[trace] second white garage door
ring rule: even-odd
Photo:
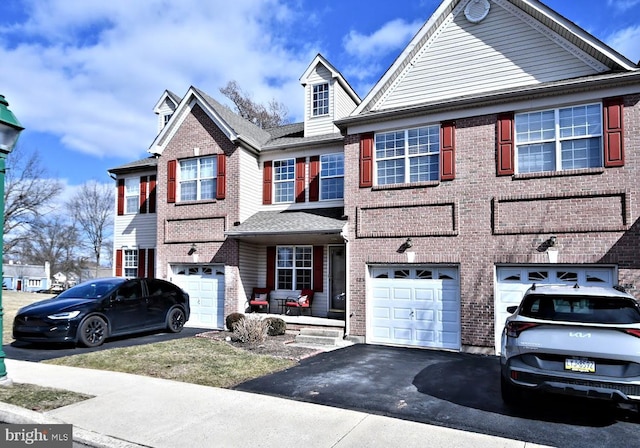
[[[369,343],[459,350],[461,346],[460,325],[460,289],[458,269],[454,267],[420,266],[401,266],[369,266],[370,282],[368,290],[368,317],[367,339]]]

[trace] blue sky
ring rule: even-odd
[[[89,180],[108,182],[107,169],[144,157],[156,133],[156,117],[152,109],[165,88],[182,96],[192,84],[223,101],[219,88],[234,80],[257,101],[266,102],[274,98],[286,104],[293,119],[298,121],[302,114],[303,98],[299,78],[319,51],[339,70],[363,98],[439,4],[440,0],[343,0],[338,2],[299,0],[144,0],[1,0],[0,5],[0,93],[6,96],[11,109],[26,128],[18,142],[28,150],[38,150],[50,173],[67,183],[69,195],[73,188]],[[546,4],[635,62],[640,61],[640,0],[545,0]]]

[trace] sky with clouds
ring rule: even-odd
[[[298,80],[316,54],[321,53],[341,72],[356,91],[363,98],[438,6],[440,0],[343,0],[339,2],[314,2],[307,0],[143,0],[1,0],[0,5],[0,93],[6,96],[11,109],[26,128],[19,141],[27,150],[37,150],[51,173],[71,186],[90,180],[109,182],[106,170],[147,156],[146,152],[156,133],[156,117],[152,109],[165,89],[182,96],[192,84],[224,102],[219,90],[233,79],[259,103],[275,99],[286,104],[293,120],[301,120],[304,92]],[[640,0],[545,0],[546,4],[635,62],[640,61]]]

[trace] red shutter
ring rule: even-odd
[[[296,158],[295,177],[295,196],[296,194],[295,202],[299,203],[301,202],[305,202],[305,183],[306,179],[305,176],[306,162],[306,158]]]
[[[119,216],[124,215],[125,203],[125,183],[124,179],[119,179],[117,183],[117,213]]]
[[[153,175],[149,177],[149,185],[148,212],[151,213],[155,213],[156,211],[156,175]]]
[[[320,156],[313,156],[310,158],[309,177],[309,201],[314,202],[319,201],[319,192],[320,188],[319,184],[320,178],[319,179],[320,165]]]
[[[154,278],[155,276],[155,249],[151,248],[147,250],[147,273],[146,277],[150,278]]]
[[[263,204],[267,205],[272,204],[272,161],[264,162],[263,171]]]
[[[514,158],[515,147],[514,130],[514,113],[506,113],[498,116],[497,123],[496,149],[497,167],[497,176],[512,175],[515,173]]]
[[[122,249],[118,249],[117,251],[116,249],[116,259],[115,266],[116,264],[115,274],[118,278],[123,276],[123,251]]]
[[[217,178],[217,190],[216,199],[225,199],[226,193],[226,158],[225,154],[219,154],[217,157],[217,171],[218,169]]]
[[[139,200],[139,212],[142,214],[147,213],[147,194],[148,178],[147,176],[140,177]]]
[[[176,182],[177,160],[170,160],[167,164],[167,203],[176,203]]]
[[[146,252],[148,252],[144,249],[140,249],[139,251],[138,249],[138,269],[137,276],[140,277],[145,277],[146,273]]]
[[[624,139],[623,116],[624,105],[622,97],[616,98],[608,98],[603,101],[604,127],[604,163],[605,167],[619,167],[624,166]]]
[[[313,290],[316,292],[322,292],[324,284],[324,270],[323,272],[324,264],[324,246],[313,246],[313,265],[314,269],[313,276]]]
[[[373,186],[373,157],[374,135],[373,133],[362,134],[360,140],[360,188],[369,187]]]
[[[441,168],[440,179],[444,181],[453,180],[455,177],[455,122],[444,122],[441,126]]]
[[[266,287],[271,290],[276,290],[276,246],[267,246],[267,263],[266,270],[267,276],[266,283]]]

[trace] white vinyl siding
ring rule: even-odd
[[[336,85],[331,73],[324,65],[319,64],[316,69],[307,80],[308,83],[305,89],[305,113],[304,132],[306,137],[317,135],[324,135],[338,132],[338,129],[333,125],[334,115],[335,101],[334,97]],[[313,87],[323,83],[328,83],[329,89],[329,108],[327,115],[313,116]]]
[[[433,40],[423,48],[374,107],[381,110],[418,104],[443,99],[494,91],[595,74],[597,70],[568,51],[542,33],[492,1],[488,17],[478,24],[470,24],[461,13],[451,22],[445,22],[442,29],[434,33]],[[504,29],[509,29],[509,39],[504,38]]]
[[[157,217],[156,213],[143,213],[145,214],[135,213],[137,214],[114,215],[114,227],[113,231],[114,247],[115,250],[126,247],[155,248],[157,243]],[[140,177],[146,176],[155,175],[155,172],[140,172],[135,178],[139,184]]]
[[[240,148],[239,153],[239,168],[241,181],[236,181],[235,176],[227,176],[228,189],[240,189],[237,195],[239,203],[239,219],[242,223],[248,218],[257,212],[262,201],[263,172],[257,158],[245,150]]]

